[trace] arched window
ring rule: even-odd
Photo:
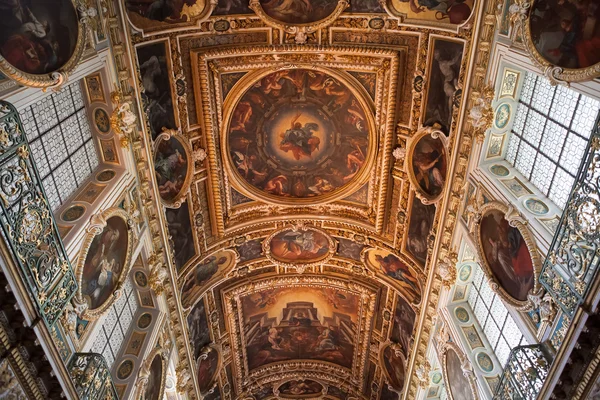
[[[515,167],[518,171],[561,209],[564,208],[588,142],[590,134],[600,107],[600,102],[579,93],[564,86],[551,86],[548,79],[526,71],[506,153],[506,160]]]
[[[20,110],[23,126],[47,196],[53,211],[57,210],[82,184],[99,164],[98,158],[86,112],[81,83],[75,82],[48,96]]]

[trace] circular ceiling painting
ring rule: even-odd
[[[372,129],[372,121],[361,97],[339,79],[324,72],[300,69],[273,72],[254,83],[237,101],[230,114],[227,141],[231,164],[241,178],[242,184],[252,193],[266,195],[273,200],[291,199],[330,199],[363,180],[375,146],[370,142],[369,133]]]

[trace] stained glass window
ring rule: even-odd
[[[469,293],[468,302],[474,312],[475,316],[481,327],[497,358],[503,366],[508,359],[510,351],[516,346],[528,344],[516,323],[499,297],[492,290],[484,276],[483,272],[479,266],[475,266],[473,272],[474,276],[471,285],[471,289]]]
[[[88,177],[98,164],[98,157],[92,140],[92,136],[84,105],[81,85],[77,82],[63,88],[58,92],[44,98],[22,110],[20,114],[25,132],[27,137],[45,190],[53,211],[59,208]]]
[[[563,86],[551,86],[547,79],[527,72],[508,144],[506,159],[536,187],[559,207],[563,209],[567,201],[600,107],[600,102],[585,96]]]
[[[124,341],[128,336],[128,332],[134,317],[139,307],[134,289],[130,277],[124,283],[122,295],[117,299],[108,312],[102,324],[99,332],[90,350],[92,352],[102,354],[108,363],[110,369],[118,356],[120,349]]]

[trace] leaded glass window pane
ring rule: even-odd
[[[52,210],[59,208],[88,177],[99,162],[93,141],[91,131],[84,106],[82,90],[80,84],[76,82],[54,93],[23,109],[20,113],[23,124],[42,182],[50,203]]]
[[[564,207],[583,157],[592,128],[600,109],[600,102],[580,94],[564,86],[551,86],[548,80],[530,72],[526,74],[508,145],[506,160],[510,163],[527,179],[560,208]]]

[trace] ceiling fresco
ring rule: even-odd
[[[165,211],[159,216],[170,238],[172,263],[179,291],[172,299],[174,319],[185,318],[176,350],[193,372],[185,389],[197,398],[255,400],[276,398],[350,400],[413,398],[418,382],[413,378],[416,367],[425,360],[424,347],[431,324],[430,306],[437,298],[430,282],[437,276],[433,265],[452,254],[448,242],[454,226],[441,224],[443,214],[455,224],[462,183],[457,187],[453,176],[468,163],[461,138],[466,78],[471,73],[472,21],[479,5],[471,0],[425,4],[418,1],[230,0],[151,3],[121,0],[130,29],[127,33],[137,75],[136,92],[143,105],[148,148],[153,150],[154,167],[147,172]]]

